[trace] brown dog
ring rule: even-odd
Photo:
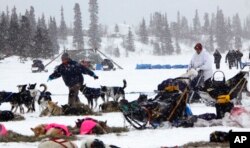
[[[51,101],[48,101],[47,107],[49,112],[48,115],[50,116],[54,116],[63,115],[63,113],[62,108],[57,105],[57,102],[55,103]]]
[[[34,133],[36,137],[50,136],[57,137],[55,136],[60,136],[64,135],[64,133],[62,129],[58,128],[51,128],[48,130],[46,130],[46,128],[47,124],[41,124],[35,127],[36,128],[31,128],[31,129]]]

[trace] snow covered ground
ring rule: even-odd
[[[99,79],[95,80],[91,77],[85,75],[85,83],[90,87],[99,87],[100,85],[117,86],[123,86],[122,80],[126,78],[128,86],[124,91],[129,92],[138,91],[147,93],[151,98],[154,95],[153,90],[155,90],[160,82],[168,78],[173,78],[178,76],[185,72],[185,69],[137,70],[135,70],[136,64],[188,64],[193,52],[188,52],[184,54],[176,56],[171,56],[159,57],[147,55],[140,56],[140,55],[125,58],[113,59],[124,68],[124,70],[108,71],[95,71],[96,75],[98,75]],[[156,148],[162,146],[171,146],[182,145],[189,142],[202,141],[209,141],[209,134],[215,130],[228,131],[231,129],[238,131],[250,131],[250,129],[230,127],[218,127],[194,128],[164,128],[140,130],[136,130],[131,127],[129,132],[118,134],[110,134],[95,136],[96,135],[80,136],[76,142],[79,147],[81,142],[88,137],[96,137],[102,140],[106,143],[113,144],[125,148]],[[11,57],[4,60],[0,61],[0,90],[17,92],[17,84],[24,84],[35,83],[39,84],[44,83],[48,86],[48,90],[53,94],[52,99],[59,102],[59,104],[66,104],[68,91],[61,78],[47,82],[47,78],[53,71],[56,65],[60,64],[60,58],[47,67],[48,69],[48,73],[31,73],[31,68],[32,60],[20,64],[17,57]],[[8,130],[12,130],[25,135],[32,135],[33,133],[30,128],[42,123],[50,123],[54,122],[74,126],[75,122],[77,118],[83,118],[83,116],[75,116],[45,117],[38,117],[39,113],[37,108],[37,112],[33,113],[29,113],[24,115],[26,119],[24,121],[2,122]],[[124,120],[121,113],[106,113],[101,116],[93,116],[93,118],[100,120],[107,120],[109,126],[124,126]],[[206,106],[202,104],[191,104],[191,108],[194,114],[211,113],[215,113],[215,108]],[[0,147],[16,148],[17,146],[20,148],[28,148],[37,147],[38,143],[0,143]],[[240,70],[233,69],[229,70],[227,65],[224,62],[225,55],[223,55],[221,70],[225,73],[227,79],[235,75]],[[0,106],[0,110],[10,110],[10,103],[4,103]],[[140,94],[127,94],[126,97],[129,100],[135,100]],[[83,95],[79,95],[82,102],[87,103],[87,102]],[[44,61],[45,65],[48,61]],[[99,103],[102,103],[100,98]],[[125,125],[129,125],[127,122]]]

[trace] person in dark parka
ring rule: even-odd
[[[229,50],[227,54],[226,55],[225,62],[226,64],[228,60],[229,69],[231,69],[235,61],[235,56],[233,50]]]
[[[78,63],[78,62],[71,60],[68,54],[69,53],[64,53],[61,57],[62,63],[54,69],[56,70],[49,76],[48,81],[58,78],[62,76],[63,79],[66,86],[70,88],[69,89],[68,103],[70,106],[74,106],[74,107],[81,103],[79,99],[78,95],[80,88],[80,87],[83,83],[84,79],[82,74],[87,74],[93,77],[95,78],[93,79],[98,79],[98,75],[97,77],[94,72],[83,66]]]
[[[236,50],[235,55],[236,63],[236,67],[238,70],[240,64],[240,69],[241,67],[241,58],[243,57],[243,53],[239,51],[241,50],[238,50],[240,49]]]
[[[214,62],[216,66],[216,69],[220,69],[220,65],[221,57],[222,57],[219,51],[216,49],[213,55],[214,57]]]

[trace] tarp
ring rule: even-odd
[[[167,65],[154,64],[156,65],[148,64],[137,64],[136,67],[136,69],[184,69],[188,68],[188,65],[183,65],[179,64],[175,65],[165,64]]]

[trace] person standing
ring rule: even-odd
[[[216,66],[216,69],[220,69],[220,65],[221,57],[222,57],[219,51],[216,49],[213,55],[214,57],[214,62]]]
[[[189,69],[193,68],[197,70],[199,74],[198,75],[198,76],[191,81],[191,85],[197,85],[198,81],[200,82],[199,85],[203,85],[204,84],[204,88],[208,88],[210,86],[211,82],[211,78],[213,74],[212,65],[212,61],[210,56],[209,53],[202,48],[202,44],[201,43],[197,43],[194,48],[196,52],[195,53],[192,58],[188,67],[188,69]],[[201,81],[200,77],[203,77],[203,81],[202,81]],[[203,82],[205,83],[201,83]]]
[[[48,81],[58,78],[62,76],[64,82],[67,87],[69,88],[68,103],[70,106],[74,106],[74,107],[81,103],[79,98],[78,96],[80,88],[84,81],[82,73],[83,74],[87,74],[91,76],[95,79],[98,79],[98,75],[97,77],[94,72],[83,66],[77,62],[72,60],[70,58],[68,53],[64,53],[61,57],[62,63],[56,67],[54,72],[49,76]]]
[[[225,62],[226,64],[228,60],[229,69],[232,69],[232,67],[235,62],[235,56],[233,50],[229,50],[227,54],[226,55]]]
[[[236,65],[237,70],[240,66],[241,69],[241,58],[243,57],[243,53],[239,51],[241,50],[237,49],[235,53]]]

